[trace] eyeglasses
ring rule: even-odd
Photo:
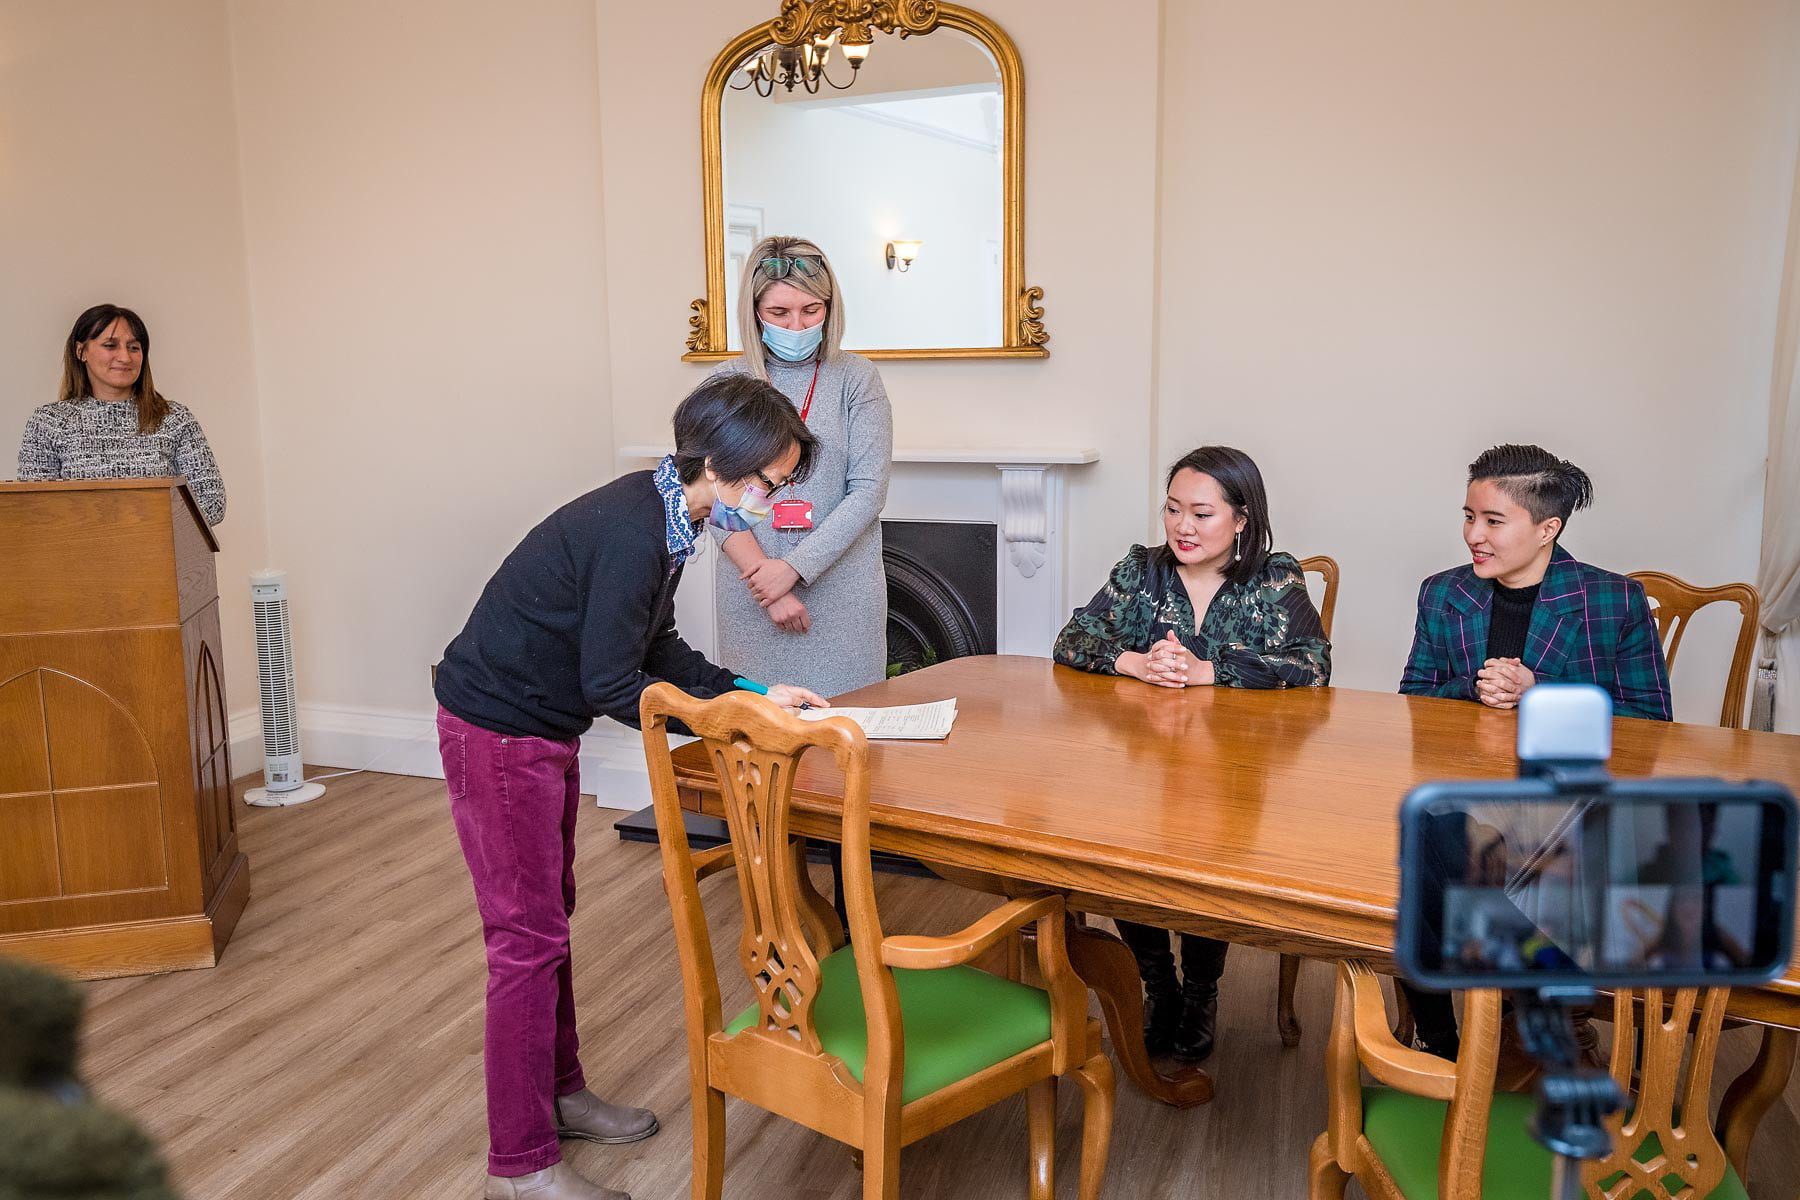
[[[786,277],[791,273],[806,277],[811,277],[822,274],[823,268],[822,259],[812,256],[771,256],[760,260],[759,268],[768,278],[778,280]]]
[[[753,472],[768,494],[772,496],[791,484],[791,479],[784,479],[781,483],[777,483],[772,480],[762,471]]]

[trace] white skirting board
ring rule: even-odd
[[[304,704],[299,706],[302,751],[312,774],[321,775],[338,770],[368,769],[385,773],[430,778],[443,778],[437,743],[435,716]],[[651,803],[640,732],[604,719],[583,736],[580,760],[582,792],[594,794],[599,808],[635,810]],[[258,710],[247,708],[230,719],[232,767],[237,775],[260,774],[262,755],[261,725]]]

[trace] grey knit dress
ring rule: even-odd
[[[812,501],[812,532],[782,532],[763,521],[753,532],[766,555],[787,560],[801,576],[794,593],[807,607],[811,627],[806,634],[787,633],[776,627],[751,595],[720,546],[715,571],[716,607],[720,641],[717,660],[764,682],[796,683],[831,697],[880,681],[886,674],[887,593],[879,518],[886,499],[892,460],[892,414],[881,379],[872,362],[842,350],[820,366],[807,426],[820,443],[809,480],[779,497]],[[770,381],[799,408],[813,379],[814,362],[790,364],[769,355]],[[715,374],[747,372],[742,358],[724,363]]]

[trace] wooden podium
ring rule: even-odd
[[[87,979],[215,966],[249,895],[249,867],[237,844],[213,554],[218,546],[181,479],[150,479],[0,484],[0,954],[35,959]]]

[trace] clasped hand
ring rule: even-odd
[[[810,617],[805,605],[797,596],[790,592],[769,604],[765,609],[766,614],[776,627],[788,633],[804,634],[810,631]]]
[[[785,561],[777,558],[767,558],[741,573],[740,578],[745,582],[752,596],[766,611],[772,623],[785,632],[803,634],[810,630],[810,618],[804,603],[791,591],[799,580],[798,571]]]
[[[1476,676],[1475,683],[1476,698],[1483,704],[1499,709],[1511,709],[1516,707],[1524,692],[1537,683],[1534,673],[1517,658],[1495,658],[1487,660]]]
[[[766,558],[740,575],[759,605],[766,608],[791,591],[799,579],[798,571],[784,560],[777,558]]]
[[[1212,685],[1215,681],[1215,671],[1213,662],[1198,659],[1171,630],[1167,632],[1165,638],[1154,643],[1146,654],[1137,654],[1130,652],[1121,655],[1117,666],[1121,672],[1156,686],[1179,688],[1189,686]]]

